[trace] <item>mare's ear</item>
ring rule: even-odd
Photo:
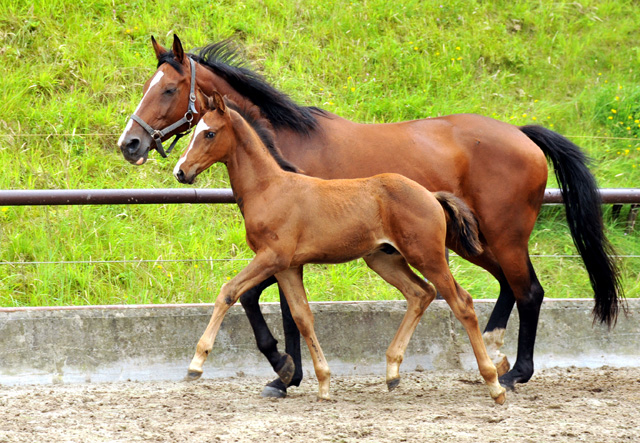
[[[180,40],[177,35],[174,34],[173,48],[173,52],[176,59],[179,63],[183,63],[184,59],[184,52],[181,41]]]
[[[226,105],[224,101],[224,99],[220,93],[214,90],[212,100],[214,101],[215,105],[215,109],[217,109],[220,114],[224,114],[226,111]]]
[[[214,100],[208,96],[198,87],[196,91],[196,98],[198,102],[200,102],[201,111],[204,113],[216,109],[216,106]]]
[[[167,52],[167,50],[158,43],[157,42],[153,36],[151,36],[151,42],[156,55],[156,58],[159,60],[163,54]]]

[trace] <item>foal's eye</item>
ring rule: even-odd
[[[166,90],[165,89],[164,94],[169,95],[173,95],[177,90],[177,88],[171,88]]]
[[[213,139],[215,136],[216,135],[215,132],[209,131],[205,133],[205,138],[209,139]]]

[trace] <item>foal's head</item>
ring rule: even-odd
[[[194,183],[196,176],[216,162],[225,162],[230,151],[237,142],[235,133],[232,124],[230,110],[222,96],[215,91],[212,97],[206,96],[197,90],[198,100],[201,104],[201,109],[204,113],[195,129],[187,149],[182,155],[174,169],[174,175],[180,183]]]

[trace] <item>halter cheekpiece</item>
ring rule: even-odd
[[[183,117],[179,120],[163,129],[154,129],[137,115],[133,114],[130,118],[142,126],[149,134],[156,144],[156,151],[165,159],[171,152],[180,138],[187,135],[191,132],[192,122],[194,118],[194,114],[198,113],[195,107],[196,96],[195,93],[195,77],[196,65],[193,59],[189,58],[191,71],[191,80],[188,109]],[[189,124],[189,130],[176,134],[175,138],[165,153],[162,143],[162,138],[171,132],[184,124]]]

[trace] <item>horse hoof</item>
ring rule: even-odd
[[[277,372],[278,375],[281,381],[287,386],[290,384],[295,372],[295,365],[290,355],[286,354],[284,356],[284,362],[281,368]]]
[[[502,360],[501,360],[495,364],[496,366],[497,373],[499,377],[505,374],[509,371],[510,367],[510,364],[506,356],[503,356]]]
[[[271,386],[265,386],[261,394],[262,397],[269,398],[286,398],[287,394],[287,392]]]
[[[506,390],[504,390],[501,394],[494,398],[496,404],[503,405],[506,401]]]
[[[195,381],[199,379],[202,375],[202,371],[190,370],[189,370],[186,377],[185,376],[185,380],[190,381]]]
[[[400,382],[400,378],[394,378],[396,379],[387,380],[387,385],[388,389],[390,392],[397,388]]]

